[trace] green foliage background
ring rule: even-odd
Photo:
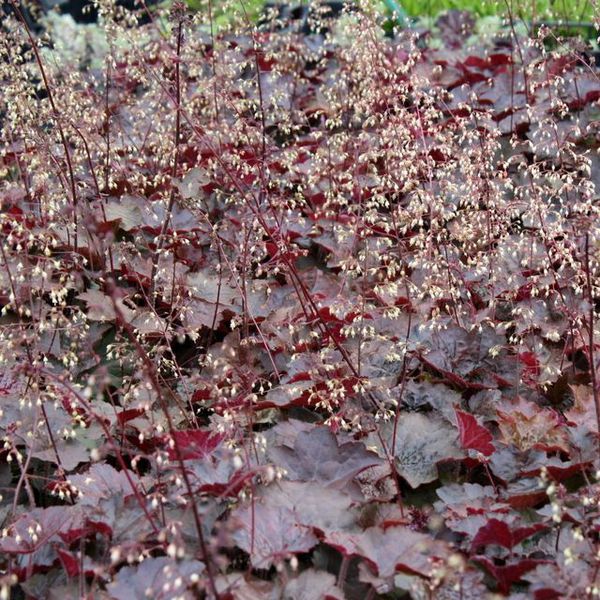
[[[479,16],[499,15],[504,16],[510,12],[515,16],[525,19],[549,19],[575,21],[592,19],[593,7],[590,0],[402,0],[401,5],[408,14],[414,17],[427,16],[433,16],[450,9],[468,10]]]
[[[592,19],[594,11],[591,0],[377,0],[379,10],[385,14],[391,14],[395,5],[407,15],[414,18],[425,17],[433,17],[445,11],[453,9],[467,10],[478,16],[505,16],[510,13],[515,17],[530,20],[548,19],[570,21],[588,21]],[[265,0],[212,0],[212,8],[216,25],[223,25],[240,15],[252,19],[256,19],[265,5]],[[209,0],[185,0],[192,9],[198,10],[207,8]],[[288,5],[307,4],[309,0],[289,0]]]

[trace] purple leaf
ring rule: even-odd
[[[145,600],[150,597],[160,600],[168,600],[176,597],[185,600],[192,600],[198,595],[193,581],[206,570],[204,564],[198,561],[189,559],[180,561],[165,557],[147,558],[138,565],[125,567],[119,570],[107,588],[111,599],[118,600]]]
[[[269,508],[257,502],[253,508],[249,506],[235,510],[232,517],[239,526],[233,535],[233,539],[240,548],[249,554],[251,563],[255,568],[268,569],[274,562],[287,558],[294,553],[307,552],[317,544],[318,540],[308,527],[300,524],[294,511],[284,507]]]
[[[288,478],[295,481],[316,482],[326,486],[341,489],[345,488],[352,479],[363,470],[382,463],[381,459],[373,453],[368,451],[362,443],[348,442],[339,445],[334,434],[327,427],[314,427],[311,431],[298,433],[293,449],[282,446],[275,447],[269,450],[269,458],[276,464],[286,469]]]

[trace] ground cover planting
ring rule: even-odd
[[[315,4],[308,33],[277,23],[243,21],[231,28],[213,25],[214,4],[132,12],[105,0],[97,3],[99,26],[58,27],[51,17],[40,34],[32,31],[16,6],[0,23],[0,598],[372,599],[593,598],[600,593],[599,195],[600,81],[590,44],[544,27],[529,30],[509,20],[507,26],[484,31],[470,14],[453,11],[439,17],[431,30],[421,27],[384,34],[381,15],[365,3],[332,21]]]

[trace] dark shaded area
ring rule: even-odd
[[[22,3],[19,3],[19,7],[21,14],[32,31],[38,31],[42,29],[34,15],[36,11],[33,7],[31,9]],[[0,4],[0,32],[3,27],[3,22],[6,17],[15,13],[15,9],[10,1],[2,1]],[[36,3],[36,8],[43,11],[44,9],[40,4]]]
[[[36,0],[32,2],[20,2],[19,7],[22,14],[30,28],[38,33],[42,28],[37,18],[38,15],[47,13],[58,8],[61,14],[70,14],[77,23],[86,24],[95,23],[98,18],[98,11],[91,1],[85,0],[68,0],[64,2],[48,0]],[[118,0],[117,5],[138,13],[140,25],[150,22],[150,18],[145,9],[156,4],[158,0],[146,0],[142,3],[138,0]],[[15,11],[10,1],[5,1],[0,4],[0,22],[3,15],[9,15]]]
[[[329,20],[337,18],[344,13],[344,2],[332,1],[323,3],[317,8],[312,5],[294,5],[269,2],[265,4],[263,14],[259,22],[259,27],[281,31],[292,31],[301,33],[306,35],[327,33],[328,29],[325,23]],[[276,26],[272,27],[275,20]]]

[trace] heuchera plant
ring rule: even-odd
[[[600,227],[596,181],[600,172],[600,79],[581,44],[555,38],[545,29],[521,36],[513,26],[473,46],[473,21],[454,14],[438,25],[441,38],[429,47],[426,32],[400,32],[389,40],[366,3],[333,24],[315,11],[310,35],[267,24],[214,32],[211,1],[192,16],[180,4],[136,27],[137,15],[104,0],[98,6],[107,55],[100,58],[64,52],[31,32],[16,11],[0,23],[0,272],[1,598],[288,598],[294,600],[386,598],[484,598],[491,593],[516,599],[593,598],[600,587],[599,383]]]

